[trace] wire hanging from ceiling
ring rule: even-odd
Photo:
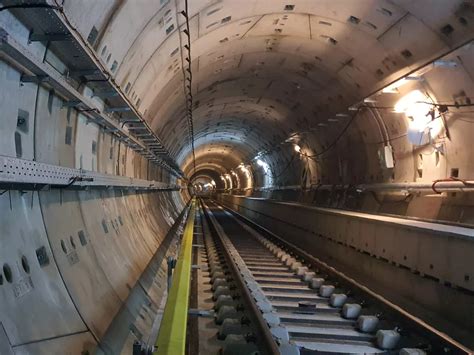
[[[191,48],[190,28],[189,21],[188,0],[185,0],[185,9],[181,13],[184,17],[186,21],[186,28],[182,32],[186,35],[187,39],[187,43],[183,46],[187,52],[187,56],[183,59],[183,52],[181,52],[182,67],[183,77],[183,87],[185,96],[186,108],[186,114],[188,129],[188,133],[192,151],[193,165],[193,175],[196,171],[196,164],[194,142],[193,112],[192,77],[193,79],[192,71]]]

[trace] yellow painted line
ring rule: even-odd
[[[196,206],[196,198],[193,199],[184,232],[176,267],[173,274],[171,289],[169,293],[160,327],[158,338],[156,342],[157,349],[153,354],[164,355],[185,355],[186,336],[188,313],[191,275],[192,255],[193,231]]]

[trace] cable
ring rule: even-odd
[[[422,101],[418,101],[415,103],[420,103],[438,107],[453,107],[457,108],[462,107],[474,107],[474,105],[473,103],[463,104],[456,104],[458,103],[450,104],[445,104],[429,102]]]
[[[285,167],[278,175],[272,177],[275,179],[277,179],[282,176],[285,171],[286,173],[286,170],[290,167],[293,162],[295,158],[295,155],[292,155],[292,157],[289,162]]]
[[[194,139],[193,110],[192,80],[193,79],[192,70],[191,49],[190,28],[189,21],[188,0],[185,0],[185,10],[180,13],[185,17],[186,21],[186,28],[183,32],[187,35],[187,42],[184,46],[188,53],[186,60],[188,64],[187,68],[185,70],[182,51],[181,54],[181,59],[183,78],[183,88],[185,96],[186,110],[188,129],[188,133],[192,151],[193,161],[193,175],[196,171],[196,167],[195,148],[194,144],[195,138]],[[180,37],[180,43],[181,41],[181,35]],[[185,74],[188,73],[189,75]]]
[[[346,132],[351,125],[355,120],[362,108],[363,107],[359,107],[357,110],[346,125],[342,130],[335,140],[324,149],[322,151],[311,156],[307,156],[311,158],[316,158],[324,154],[330,150],[334,147],[335,147],[338,142]]]
[[[403,134],[402,135],[391,138],[390,138],[386,141],[372,142],[367,142],[364,144],[383,144],[387,142],[391,142],[402,138],[407,136],[409,134],[407,133]]]

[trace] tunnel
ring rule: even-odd
[[[463,0],[0,0],[0,354],[267,354],[372,353],[397,354],[471,354],[474,347],[474,147],[474,1]]]

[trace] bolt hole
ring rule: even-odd
[[[460,24],[464,26],[467,26],[468,24],[467,20],[463,17],[460,17],[459,20]]]
[[[66,244],[63,239],[62,241],[61,239],[61,247],[64,253],[67,254],[67,249]]]
[[[435,267],[431,264],[430,263],[429,267],[431,270]]]
[[[24,271],[29,274],[30,272],[30,267],[27,259],[26,256],[22,256],[21,261],[22,266]]]
[[[441,32],[445,35],[447,36],[451,35],[454,31],[454,28],[449,24],[446,25],[441,28]]]
[[[408,59],[409,57],[410,59],[413,55],[412,52],[407,49],[406,49],[401,52],[402,56],[403,56]]]
[[[71,246],[74,248],[72,249],[76,249],[76,245],[72,236],[70,236],[70,240]]]
[[[5,278],[7,282],[12,283],[12,272],[10,266],[8,264],[4,264],[3,267],[3,271]]]

